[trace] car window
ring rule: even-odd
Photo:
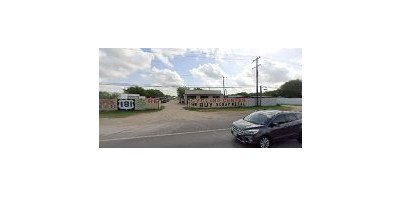
[[[293,114],[286,114],[286,118],[288,121],[289,122],[297,120],[297,117]]]
[[[253,113],[252,113],[244,118],[244,120],[252,123],[262,125],[266,124],[269,120],[268,116],[265,114],[261,112],[255,112]]]
[[[273,123],[277,123],[280,124],[286,123],[286,120],[284,115],[279,115],[274,119]]]
[[[302,114],[300,113],[296,113],[297,120],[298,119],[302,119]]]

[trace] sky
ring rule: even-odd
[[[259,56],[259,86],[262,85],[265,90],[274,90],[287,81],[297,79],[302,79],[302,48],[281,48],[271,49],[265,48],[261,49],[247,48],[99,48],[99,87],[100,91],[121,92],[129,85],[136,85],[144,87],[146,89],[159,89],[165,94],[176,96],[176,88],[181,86],[198,87],[210,87],[202,89],[222,90],[223,78],[225,76],[225,87],[232,87],[227,89],[227,94],[232,94],[240,92],[256,92],[256,63],[254,59]],[[163,86],[161,87],[145,87],[147,86]],[[112,83],[114,85],[103,85]]]

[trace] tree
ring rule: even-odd
[[[177,95],[179,98],[183,98],[185,96],[183,96],[185,92],[185,90],[189,90],[189,88],[184,86],[182,87],[178,87],[177,90]]]
[[[278,89],[279,95],[280,96],[290,98],[302,98],[302,80],[296,79],[297,80],[292,80],[285,83]]]
[[[144,88],[136,86],[132,87],[130,87],[126,89],[124,89],[124,93],[129,94],[138,94],[142,96],[146,96],[147,98],[152,97],[150,98],[155,98],[164,97],[164,95],[160,90],[152,89],[145,90]]]
[[[146,96],[147,98],[146,90],[141,87],[135,86],[134,87],[130,87],[123,90],[125,92],[123,93],[130,94],[138,94],[142,96]]]
[[[192,90],[204,90],[200,88],[199,88],[195,88]]]
[[[242,92],[235,94],[237,95],[241,95],[243,97],[249,97],[249,94],[246,92]]]
[[[152,89],[148,89],[150,90],[146,90],[146,97],[156,98],[163,97],[164,97],[164,95],[160,90]]]
[[[279,90],[274,90],[272,91],[267,91],[262,93],[262,96],[265,96],[276,97],[280,96],[280,94]]]
[[[99,91],[99,99],[113,99],[118,98],[120,94],[118,93],[111,93],[103,91]]]

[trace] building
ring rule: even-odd
[[[139,94],[120,94],[119,99],[137,99],[141,96]]]
[[[219,98],[223,98],[223,95],[222,95],[220,90],[185,90],[184,99],[184,103],[186,104],[188,100],[193,99],[202,99]]]

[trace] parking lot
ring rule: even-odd
[[[226,111],[204,112],[191,111],[183,109],[184,105],[178,104],[175,100],[164,104],[165,109],[158,112],[139,114],[124,118],[100,118],[99,123],[100,131],[99,135],[100,141],[100,147],[150,147],[242,147],[252,147],[254,146],[245,145],[237,141],[230,133],[230,127],[233,122],[244,117],[253,111]],[[292,147],[301,148],[301,144],[292,139],[285,141],[275,143],[270,147]]]

